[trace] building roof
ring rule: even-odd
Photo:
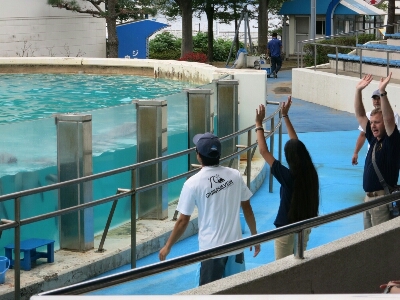
[[[341,0],[337,6],[334,13],[336,15],[385,15],[386,12],[373,6],[368,4],[362,0]],[[290,0],[285,2],[284,2],[278,14],[281,15],[310,15],[311,11],[311,0]],[[325,15],[331,0],[317,0],[316,3],[316,15]]]

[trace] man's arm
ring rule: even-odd
[[[381,107],[383,118],[384,123],[387,135],[390,136],[393,132],[396,127],[394,115],[394,113],[388,99],[386,91],[386,87],[389,82],[391,78],[392,73],[390,73],[388,77],[384,78],[386,79],[381,78],[379,86],[379,90],[381,94]]]
[[[353,154],[352,161],[352,165],[357,165],[358,163],[358,154],[361,149],[362,148],[364,144],[366,139],[365,132],[362,131],[361,130],[356,142],[356,146]]]
[[[173,230],[164,247],[160,250],[159,254],[159,258],[161,261],[165,260],[171,249],[174,244],[175,244],[185,231],[189,223],[190,218],[191,217],[183,214],[181,214],[176,222]]]
[[[369,85],[372,80],[373,79],[371,74],[369,74],[364,76],[362,80],[357,84],[356,88],[354,104],[356,117],[359,124],[362,128],[364,132],[366,131],[366,127],[368,122],[368,118],[366,116],[364,105],[362,101],[362,91],[365,87]]]
[[[253,235],[257,234],[255,217],[249,200],[245,201],[243,201],[242,200],[241,205],[246,222],[250,230],[251,234],[252,235]],[[260,244],[256,245],[255,244],[255,249],[253,257],[256,257],[260,251]],[[250,252],[252,249],[252,247],[250,247]]]

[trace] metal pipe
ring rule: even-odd
[[[300,232],[295,233],[295,239],[294,256],[298,259],[304,259],[304,230],[298,231]]]
[[[247,181],[247,187],[250,188],[251,178],[251,162],[252,158],[251,156],[251,152],[250,148],[247,152],[247,173],[246,177]],[[252,138],[251,130],[249,130],[247,136],[247,142],[248,148],[251,144],[251,136]]]
[[[20,300],[21,295],[20,278],[20,225],[20,207],[21,199],[16,197],[14,205],[15,213],[15,221],[16,221],[18,225],[15,229],[14,235],[15,237],[14,246],[15,244],[14,251],[14,284],[15,286],[14,291],[15,297],[14,295],[15,300]],[[26,259],[28,258],[23,257]]]
[[[283,236],[301,231],[305,229],[314,227],[353,215],[378,206],[391,202],[400,198],[400,194],[395,193],[367,202],[329,214],[302,221],[275,229],[270,231],[247,237],[247,238],[202,251],[197,252],[162,262],[104,277],[49,291],[41,293],[38,296],[51,295],[72,295],[81,294],[137,279],[188,265],[214,257],[227,254],[227,253],[265,242]]]
[[[272,193],[273,191],[273,176],[271,171],[269,174],[269,192]],[[273,153],[274,153],[274,135],[272,134],[270,138],[270,152]],[[274,118],[275,117],[271,118],[271,133],[273,133],[274,123]]]
[[[136,193],[135,193],[131,195],[131,267],[132,269],[136,268]],[[133,170],[132,169],[131,178],[131,186],[132,190],[136,190],[137,176],[137,169]]]

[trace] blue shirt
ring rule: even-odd
[[[284,226],[289,224],[289,220],[288,215],[290,207],[292,195],[294,181],[289,169],[281,164],[279,160],[275,160],[271,168],[271,171],[273,175],[281,185],[280,190],[280,203],[277,215],[274,224],[277,228],[278,227]]]
[[[375,154],[375,159],[378,167],[383,177],[388,185],[392,186],[396,185],[399,177],[400,153],[400,134],[396,127],[391,136],[385,136],[379,141],[373,136],[369,120],[366,127],[366,137],[370,145],[365,161],[363,180],[363,188],[365,192],[372,192],[374,191],[383,190],[383,187],[380,183],[372,163],[372,154],[375,144],[378,143]]]
[[[282,44],[281,40],[276,39],[278,38],[273,37],[272,40],[269,41],[267,47],[269,51],[270,56],[273,57],[279,57],[281,54],[281,50]]]

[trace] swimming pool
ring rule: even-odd
[[[37,74],[0,75],[0,102],[6,109],[0,121],[0,195],[43,186],[57,182],[57,134],[53,114],[70,112],[78,112],[92,115],[93,174],[136,163],[136,106],[130,103],[132,99],[146,99],[153,98],[167,100],[169,110],[173,112],[168,114],[168,153],[173,153],[187,148],[184,137],[187,130],[187,114],[186,93],[181,90],[194,85],[176,81],[136,76],[121,76]],[[57,190],[21,198],[22,208],[21,217],[25,218],[53,211],[58,208],[58,195]],[[130,172],[93,181],[93,199],[99,199],[116,193],[116,187],[130,188]],[[21,239],[33,237],[55,239],[56,250],[58,246],[58,219],[54,218],[21,227]],[[119,201],[111,226],[116,226],[130,219],[130,200],[126,198]],[[95,219],[94,229],[96,233],[103,231],[112,203],[94,207]],[[12,201],[0,203],[0,218],[14,219],[14,207]],[[185,164],[185,156],[171,162],[168,174],[172,176],[182,172],[182,168]],[[180,181],[169,184],[169,199],[174,200],[181,185]],[[13,232],[9,230],[4,232],[0,244],[1,252],[4,245],[13,241]]]
[[[178,93],[185,88],[194,87],[194,85],[185,82],[131,75],[115,75],[111,76],[78,74],[0,74],[0,103],[2,110],[0,117],[0,124],[4,124],[21,121],[45,118],[57,113],[67,113],[82,112],[129,103],[134,99],[152,99]]]

